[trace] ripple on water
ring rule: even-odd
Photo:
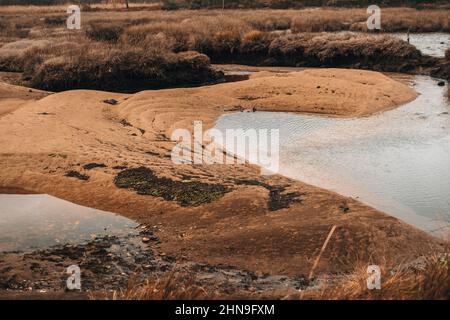
[[[237,113],[220,117],[215,127],[223,131],[227,128],[261,129],[280,128],[280,173],[290,177],[353,197],[357,197],[362,201],[420,228],[432,232],[447,227],[450,219],[450,117],[447,113],[450,108],[445,96],[447,88],[436,86],[436,80],[428,77],[419,76],[414,78],[413,85],[421,95],[415,100],[399,108],[368,117],[348,119],[319,117],[319,116],[284,113],[259,112],[253,113]]]

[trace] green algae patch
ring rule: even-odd
[[[153,171],[145,167],[138,167],[124,170],[117,174],[114,180],[115,185],[120,188],[131,189],[135,190],[138,194],[145,195],[149,195],[157,197],[161,197],[165,200],[171,201],[175,201],[180,205],[185,207],[190,206],[198,206],[203,204],[210,203],[221,198],[226,193],[232,190],[226,186],[221,184],[211,184],[193,181],[178,181],[163,177],[156,176]]]
[[[89,176],[80,173],[80,172],[73,170],[69,170],[71,171],[66,172],[65,176],[70,177],[76,178],[83,181],[87,181],[89,178]]]

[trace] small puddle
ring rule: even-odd
[[[0,194],[0,252],[11,251],[27,251],[47,248],[55,245],[80,244],[106,236],[124,237],[136,233],[137,223],[121,216],[116,215],[112,213],[81,206],[55,197],[43,194],[22,195],[12,194]]]
[[[0,194],[0,292],[17,292],[24,295],[34,292],[41,293],[66,290],[67,275],[63,270],[74,263],[82,269],[82,290],[100,291],[109,291],[128,288],[131,279],[136,283],[142,283],[149,279],[163,279],[174,269],[184,275],[195,274],[196,280],[207,286],[233,292],[237,290],[252,290],[253,294],[267,291],[305,288],[310,284],[304,276],[289,277],[280,275],[264,275],[226,265],[212,265],[183,261],[177,261],[176,257],[158,253],[153,246],[158,244],[160,240],[155,236],[152,227],[138,226],[135,222],[115,214],[81,206],[47,195],[34,195]],[[150,243],[143,243],[141,236],[148,236]]]
[[[413,80],[412,86],[421,94],[417,99],[398,108],[365,118],[346,119],[287,113],[271,112],[237,113],[220,116],[215,127],[223,132],[227,129],[280,129],[280,174],[348,196],[353,197],[422,229],[440,235],[448,226],[450,219],[450,108],[446,95],[447,88],[438,86],[436,79],[418,75]]]

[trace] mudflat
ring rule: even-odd
[[[258,167],[248,164],[222,165],[180,165],[172,163],[170,155],[175,142],[170,140],[171,133],[178,128],[192,129],[193,120],[202,120],[205,127],[211,127],[218,116],[224,113],[255,110],[301,112],[344,117],[365,116],[401,105],[415,98],[417,94],[407,86],[377,72],[339,69],[307,69],[300,72],[281,73],[259,72],[252,75],[249,80],[204,87],[143,91],[132,95],[86,90],[76,90],[53,94],[4,114],[0,119],[0,188],[15,188],[49,194],[83,205],[121,214],[153,228],[161,242],[156,246],[159,251],[183,261],[230,265],[262,273],[296,275],[308,273],[331,228],[337,226],[335,233],[320,261],[316,273],[350,272],[358,261],[372,262],[383,259],[388,266],[419,256],[443,245],[441,241],[394,218],[350,198],[278,175],[262,176]],[[181,184],[192,185],[206,194],[199,194],[199,202],[180,203],[170,192],[185,196]],[[148,188],[164,186],[165,194],[137,192],[135,186],[143,176],[150,177]],[[215,197],[207,197],[212,191]]]

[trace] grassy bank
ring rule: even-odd
[[[127,47],[111,48],[107,50],[89,46],[81,46],[61,57],[55,57],[51,55],[48,59],[39,49],[29,53],[25,56],[36,54],[34,63],[25,62],[25,76],[31,79],[31,86],[41,89],[55,91],[60,91],[72,89],[87,89],[110,90],[118,92],[133,92],[150,88],[158,88],[201,85],[215,82],[221,80],[223,74],[212,69],[207,56],[194,52],[173,53],[156,51],[146,51]]]
[[[413,68],[412,61],[420,58],[421,54],[416,48],[401,40],[390,36],[359,33],[310,33],[282,34],[252,29],[238,21],[228,20],[221,25],[226,25],[224,29],[216,27],[213,19],[206,19],[202,24],[187,22],[173,25],[157,23],[134,26],[126,29],[121,37],[122,41],[133,46],[141,46],[145,48],[160,47],[176,52],[190,50],[194,50],[208,55],[214,63],[235,63],[272,66],[302,66],[317,67],[326,66],[355,67],[389,71],[406,71]]]
[[[204,17],[214,17],[223,16],[233,19],[241,20],[252,28],[269,31],[291,29],[295,32],[326,31],[341,31],[364,30],[364,26],[368,16],[366,7],[358,8],[334,8],[330,7],[289,10],[260,9],[256,10],[241,9],[231,10],[183,10],[169,11],[163,10],[154,4],[139,6],[139,4],[132,4],[129,10],[109,5],[94,4],[90,7],[82,6],[81,11],[85,22],[97,19],[103,19],[111,21],[128,19],[135,20],[146,18],[148,22],[180,22],[186,19],[193,19],[198,20]],[[385,32],[405,32],[409,30],[413,32],[450,32],[450,10],[438,9],[419,10],[405,7],[393,8],[382,7],[381,29]],[[0,6],[0,15],[8,20],[17,21],[29,20],[34,17],[39,16],[38,18],[57,16],[67,17],[66,11],[67,5],[57,6]],[[107,11],[108,18],[104,19],[105,13],[102,9]]]
[[[0,71],[23,72],[25,83],[37,88],[57,91],[82,88],[123,91],[134,91],[142,89],[197,85],[222,81],[223,75],[211,69],[209,58],[214,63],[235,63],[270,66],[347,67],[388,71],[413,72],[421,66],[431,67],[438,63],[436,59],[428,59],[424,62],[419,51],[402,40],[390,36],[371,33],[332,33],[328,31],[363,30],[367,16],[364,9],[329,9],[279,10],[229,10],[225,11],[205,10],[168,12],[164,11],[131,11],[126,14],[120,11],[108,11],[108,19],[104,19],[101,11],[90,11],[83,13],[82,30],[66,30],[64,13],[43,13],[34,8],[28,13],[11,14],[0,7],[1,20],[0,43]],[[391,8],[383,10],[382,26],[385,31],[450,31],[450,13],[446,11],[428,10],[422,11],[406,8]],[[446,66],[439,66],[445,69],[437,74],[445,74]]]

